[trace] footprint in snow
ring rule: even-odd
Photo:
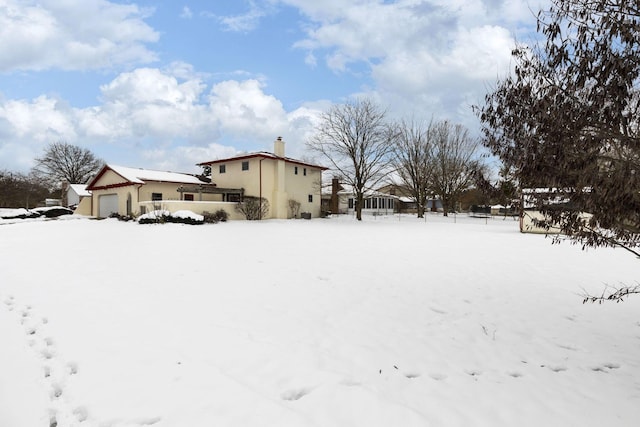
[[[608,373],[610,369],[611,370],[620,368],[620,365],[615,363],[606,363],[600,366],[592,367],[591,370],[595,372],[601,372]]]
[[[35,354],[40,356],[43,379],[49,388],[49,397],[51,408],[49,415],[49,427],[68,426],[78,426],[89,418],[86,408],[73,406],[66,395],[65,386],[69,379],[78,373],[78,364],[74,362],[66,362],[58,355],[54,340],[45,334],[49,321],[47,317],[36,317],[37,312],[30,305],[20,306],[12,296],[4,300],[5,304],[11,311],[15,311],[17,319],[24,328],[27,342]],[[153,418],[140,423],[135,425],[150,425],[156,422]]]
[[[296,401],[300,399],[310,393],[313,390],[310,388],[300,388],[296,389],[293,389],[286,391],[281,394],[281,398],[284,400],[291,401]]]
[[[558,373],[560,372],[567,371],[567,367],[560,365],[548,365],[550,366],[546,366],[549,369],[554,372]],[[545,365],[541,365],[541,367],[546,367],[545,366]]]
[[[473,377],[475,377],[480,376],[482,373],[482,371],[478,370],[467,370],[464,372]]]
[[[437,381],[441,381],[446,379],[447,377],[446,375],[437,373],[428,374],[430,375],[428,376]]]

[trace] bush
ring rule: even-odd
[[[204,224],[205,220],[204,216],[187,210],[182,210],[172,213],[166,210],[156,210],[143,215],[138,218],[138,223],[143,224],[156,224],[173,223],[193,225],[199,225]]]
[[[236,210],[245,215],[246,220],[259,220],[265,218],[269,210],[269,204],[268,199],[248,196],[243,199],[244,200],[236,204]]]
[[[121,221],[126,221],[124,222],[130,221],[134,219],[132,216],[125,215],[121,215],[115,212],[111,214],[110,213],[109,218],[115,218]]]
[[[167,222],[171,215],[169,211],[160,209],[161,210],[155,210],[142,215],[138,219],[138,224],[161,224]]]
[[[205,223],[210,223],[214,224],[220,222],[226,222],[228,219],[228,214],[224,209],[220,209],[213,213],[207,212],[203,212],[204,220]]]

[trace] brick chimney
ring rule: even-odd
[[[284,157],[285,155],[285,142],[283,141],[281,136],[279,136],[274,142],[274,154],[279,157]]]

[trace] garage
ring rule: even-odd
[[[106,195],[99,195],[99,217],[103,218],[107,217],[112,213],[118,213],[118,194],[110,194]]]

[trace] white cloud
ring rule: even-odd
[[[184,6],[180,15],[181,18],[186,19],[191,19],[193,16],[193,14],[191,10],[188,6]]]
[[[175,63],[165,69],[140,68],[119,75],[101,87],[101,103],[87,108],[72,108],[62,100],[44,96],[29,100],[0,100],[0,169],[16,167],[24,171],[33,165],[33,160],[47,144],[60,140],[89,148],[107,161],[133,166],[190,171],[195,163],[236,154],[240,150],[250,151],[271,150],[273,141],[278,136],[283,136],[288,143],[288,155],[301,156],[304,150],[304,141],[311,131],[320,110],[317,105],[306,105],[288,113],[277,98],[264,92],[265,84],[257,79],[221,81],[209,89],[200,76],[194,72],[189,64]]]
[[[441,116],[458,121],[471,122],[470,105],[481,101],[487,86],[494,82],[496,78],[511,72],[511,52],[516,38],[535,29],[534,11],[547,0],[401,0],[394,1],[362,0],[318,2],[313,0],[281,0],[280,3],[296,7],[310,21],[303,27],[307,36],[293,45],[306,51],[305,62],[310,66],[317,66],[310,58],[323,57],[327,67],[339,73],[351,73],[362,69],[362,63],[369,71],[375,85],[361,93],[377,98],[397,114],[420,114]]]
[[[255,29],[259,24],[261,19],[269,13],[268,5],[266,4],[259,5],[254,1],[249,1],[249,10],[242,14],[230,16],[218,16],[211,14],[214,17],[220,22],[227,31],[240,32],[249,32]]]
[[[0,8],[0,71],[27,70],[42,70],[54,68],[69,70],[78,70],[114,67],[122,64],[147,63],[155,61],[157,57],[155,53],[148,49],[147,45],[157,41],[160,35],[143,21],[150,12],[132,4],[127,5],[114,3],[104,0],[85,0],[81,2],[73,2],[54,0],[32,1],[5,0]]]

